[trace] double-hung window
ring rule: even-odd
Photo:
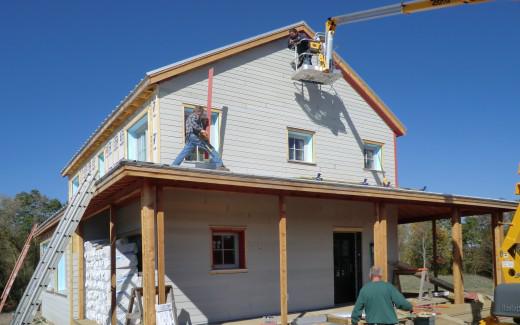
[[[148,155],[147,145],[148,141],[148,116],[146,113],[141,119],[128,129],[128,159],[131,160],[143,161],[147,161]]]
[[[72,195],[76,194],[78,192],[79,188],[79,176],[75,176],[71,182],[71,191]]]
[[[220,144],[221,134],[220,130],[221,124],[221,114],[220,110],[212,109],[211,116],[210,142],[217,152],[220,152]],[[186,161],[196,161],[201,162],[209,160],[208,156],[202,148],[197,147],[187,158],[186,156]],[[193,107],[186,106],[184,109],[184,122],[185,124],[188,117],[193,111]],[[207,116],[206,112],[205,110],[204,115]]]
[[[98,165],[99,177],[103,177],[105,174],[105,161],[104,154],[102,151],[98,156]]]
[[[290,129],[288,131],[288,155],[289,161],[305,162],[312,163],[314,162],[314,134],[313,132]]]
[[[245,234],[243,229],[238,230],[234,229],[233,230],[219,229],[212,229],[212,269],[216,270],[221,269],[241,269],[245,268],[245,249],[244,236]]]
[[[57,267],[52,275],[48,285],[47,290],[57,292],[62,294],[66,294],[67,288],[66,260],[66,256],[67,255],[63,254],[60,259],[58,263]],[[42,258],[45,252],[48,248],[50,240],[41,243],[40,250],[40,258]]]
[[[374,143],[364,143],[364,168],[366,169],[378,171],[382,171],[382,145]]]

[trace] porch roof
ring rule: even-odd
[[[345,183],[288,178],[270,177],[211,170],[187,168],[132,161],[121,161],[118,165],[102,178],[96,182],[95,194],[85,214],[87,218],[107,208],[110,204],[118,205],[138,197],[143,180],[148,179],[159,185],[186,188],[242,192],[275,195],[354,200],[361,201],[383,201],[398,207],[399,215],[398,223],[406,223],[451,217],[451,208],[458,207],[462,216],[479,215],[488,214],[494,212],[507,212],[516,210],[519,202],[503,200],[437,193],[398,188],[392,188]]]

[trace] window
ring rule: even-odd
[[[101,152],[98,156],[98,165],[99,177],[103,177],[105,173],[105,163],[104,154],[102,153]]]
[[[56,270],[53,274],[51,274],[50,280],[47,289],[49,291],[57,292],[62,294],[66,294],[67,288],[67,284],[66,261],[66,252],[61,257],[58,263]],[[50,240],[41,243],[40,250],[40,258],[42,258],[44,253],[48,248]]]
[[[79,188],[79,177],[77,176],[72,180],[71,185],[72,196],[78,192]]]
[[[128,159],[131,160],[143,161],[147,161],[148,124],[148,117],[146,113],[144,116],[131,127],[128,130]]]
[[[382,171],[382,147],[380,144],[370,143],[365,143],[364,148],[364,168],[367,169],[379,171]]]
[[[244,230],[236,230],[212,229],[212,269],[245,269],[245,257]]]
[[[221,112],[212,108],[211,117],[210,142],[217,152],[220,152],[220,130]],[[200,162],[209,160],[208,156],[203,149],[197,147],[197,149],[193,151],[193,153],[186,157],[186,161],[198,161]],[[187,118],[193,111],[193,107],[184,107],[184,122],[186,123]]]
[[[314,160],[314,148],[313,133],[305,131],[298,131],[289,129],[288,134],[288,153],[289,161],[293,161],[306,162],[312,163]]]

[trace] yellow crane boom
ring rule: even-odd
[[[332,67],[333,42],[336,26],[363,21],[401,14],[411,14],[426,11],[462,5],[465,4],[473,4],[487,2],[491,0],[419,0],[417,1],[405,2],[348,14],[328,18],[326,22],[325,37],[324,56],[321,60],[323,71],[329,71]]]

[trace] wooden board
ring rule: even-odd
[[[111,321],[112,325],[117,325],[116,304],[116,218],[114,206],[110,206],[109,211],[109,225],[110,255],[111,287]]]
[[[463,246],[462,239],[462,230],[460,213],[458,208],[453,208],[452,213],[452,233],[453,255],[453,259],[452,270],[453,276],[454,298],[455,304],[460,304],[464,303],[464,290],[462,270],[462,250]]]
[[[159,186],[157,189],[157,196],[156,194],[157,202],[157,255],[158,262],[157,260],[158,271],[157,269],[158,276],[159,304],[166,304],[165,278],[165,263],[164,240],[164,195],[163,188]]]
[[[287,292],[287,245],[286,241],[287,239],[286,216],[286,201],[284,196],[279,196],[279,244],[280,274],[280,321],[281,325],[286,325],[288,322],[288,315]]]
[[[149,182],[144,180],[141,193],[141,220],[142,242],[142,265],[143,280],[142,278],[143,293],[144,324],[151,325],[155,324],[155,238],[155,222],[154,218],[155,212],[155,187]]]

